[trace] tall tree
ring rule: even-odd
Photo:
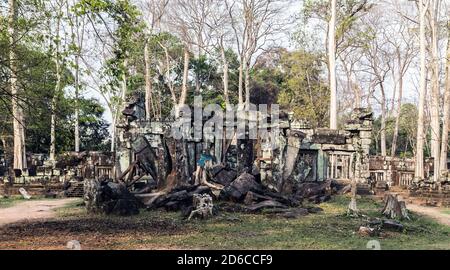
[[[444,102],[443,125],[442,130],[441,151],[441,155],[440,159],[441,163],[440,165],[441,171],[444,174],[448,172],[447,166],[448,154],[449,137],[450,127],[450,20],[447,23],[447,41],[446,64],[445,87]]]
[[[330,92],[330,129],[337,129],[337,92],[336,69],[336,36],[335,32],[336,24],[336,0],[331,0],[331,15],[329,25],[328,47],[329,67]]]
[[[9,49],[9,58],[10,80],[10,88],[12,100],[13,133],[14,141],[14,157],[13,168],[22,170],[27,168],[25,144],[25,126],[23,111],[21,101],[21,96],[19,92],[18,76],[17,55],[15,50],[18,45],[19,40],[17,37],[17,0],[8,0],[8,8],[9,12],[8,17]]]
[[[230,40],[232,35],[231,30],[231,23],[230,18],[228,15],[226,2],[219,0],[213,0],[212,3],[212,10],[211,14],[207,19],[206,23],[207,29],[206,34],[207,38],[211,40],[212,45],[211,46],[212,48],[220,53],[220,57],[222,66],[222,71],[223,95],[226,107],[228,107],[230,104],[229,90],[230,86],[229,80],[230,76],[229,72],[230,70],[230,64],[228,60],[227,53],[227,45],[231,43]]]
[[[72,10],[75,2],[68,2],[66,6],[67,6],[67,15],[71,31],[71,46],[74,57],[73,67],[74,71],[75,79],[74,83],[75,93],[75,119],[74,128],[75,152],[80,152],[80,125],[79,120],[80,116],[79,101],[81,93],[81,75],[81,59],[86,31],[86,16],[81,16]]]
[[[307,0],[303,2],[303,9],[302,13],[306,24],[311,21],[310,26],[317,27],[323,31],[325,35],[324,48],[327,48],[328,57],[327,61],[328,69],[328,75],[330,90],[330,101],[329,108],[330,128],[336,129],[338,125],[338,114],[339,106],[337,80],[337,65],[336,61],[339,57],[343,62],[343,66],[348,76],[355,72],[350,69],[356,67],[350,63],[346,63],[346,61],[354,61],[355,57],[342,57],[340,53],[348,54],[348,49],[359,54],[359,50],[353,50],[359,42],[360,31],[357,29],[360,24],[360,18],[366,14],[373,6],[368,0]],[[314,20],[310,20],[311,18],[319,20],[319,25],[314,25]],[[313,51],[317,46],[317,39],[312,46]],[[355,92],[358,98],[360,91]],[[309,32],[310,27],[305,29]]]
[[[419,101],[418,113],[417,126],[417,134],[415,172],[415,176],[418,181],[424,178],[424,149],[425,137],[424,126],[425,104],[425,99],[427,91],[427,73],[426,60],[427,56],[426,49],[426,15],[428,10],[430,6],[430,0],[419,0],[418,4],[419,12],[419,22],[420,32],[419,36],[420,52],[420,78]]]
[[[239,104],[248,106],[250,103],[250,70],[253,63],[252,61],[255,54],[265,46],[273,36],[284,29],[287,22],[282,19],[283,12],[287,1],[283,0],[226,0],[224,2],[228,11],[230,20],[240,64],[239,71],[239,80],[238,84],[239,90]],[[245,101],[244,98],[244,90],[245,92]]]
[[[370,83],[374,90],[379,89],[379,93],[375,91],[372,91],[371,98],[377,101],[381,108],[381,125],[380,129],[381,153],[382,156],[387,156],[387,136],[386,123],[388,115],[388,97],[387,80],[393,65],[393,56],[392,49],[389,42],[390,35],[386,28],[387,22],[382,13],[383,9],[375,8],[372,13],[366,16],[363,20],[364,27],[366,27],[366,37],[363,62],[364,72],[367,72],[371,78]]]
[[[404,87],[404,78],[413,59],[415,54],[415,49],[413,45],[412,36],[408,32],[407,27],[400,25],[400,31],[401,39],[392,41],[393,40],[389,40],[395,49],[396,66],[397,72],[396,79],[397,83],[396,83],[398,91],[397,92],[397,101],[395,115],[395,124],[392,142],[391,147],[391,156],[394,157],[397,151],[397,144],[400,126],[400,112],[402,107]]]
[[[440,5],[440,0],[431,0],[429,15],[429,17],[431,28],[431,59],[432,57],[431,66],[431,78],[432,82],[431,105],[431,142],[432,156],[434,160],[434,181],[438,183],[440,176],[440,154],[441,156],[440,147],[440,76],[440,67],[438,41],[439,29],[438,20]]]
[[[188,93],[189,81],[189,67],[191,60],[191,53],[193,46],[201,40],[201,30],[195,29],[196,19],[195,13],[197,12],[196,5],[198,8],[199,0],[192,1],[186,0],[176,0],[172,4],[167,17],[166,18],[166,23],[171,31],[177,35],[183,43],[184,46],[183,51],[183,72],[181,90],[178,100],[175,95],[172,95],[175,109],[175,116],[178,117],[179,111],[182,106],[185,105]],[[163,49],[167,51],[167,48]]]
[[[167,11],[167,6],[170,0],[149,0],[151,1],[146,1],[143,7],[143,15],[147,25],[146,30],[147,30],[144,49],[144,54],[145,70],[144,74],[145,82],[145,104],[146,114],[147,120],[150,120],[152,116],[157,116],[158,114],[156,106],[154,101],[153,94],[153,77],[151,65],[152,61],[152,53],[151,49],[150,42],[151,37],[159,32],[161,28],[161,21],[163,17]]]
[[[129,79],[130,71],[138,68],[135,66],[131,67],[129,65],[132,54],[136,49],[138,41],[141,40],[142,23],[139,19],[140,13],[137,7],[128,0],[119,0],[115,1],[99,0],[94,1],[88,0],[80,0],[75,7],[76,12],[81,15],[86,15],[93,28],[97,38],[101,43],[102,52],[99,54],[106,59],[104,68],[100,77],[106,77],[107,81],[105,85],[99,86],[100,89],[96,89],[104,98],[108,105],[112,116],[111,137],[111,151],[115,152],[117,131],[116,130],[120,115],[125,103],[125,99],[131,89]],[[99,28],[103,28],[103,33],[99,33]]]
[[[50,2],[49,10],[48,25],[48,35],[50,38],[50,52],[54,60],[56,69],[56,83],[53,95],[51,106],[51,117],[50,136],[51,138],[50,143],[50,147],[49,160],[55,164],[56,156],[56,115],[58,96],[62,94],[62,69],[63,71],[62,62],[61,45],[62,41],[60,32],[63,18],[64,14],[63,9],[65,5],[65,1],[59,0]]]

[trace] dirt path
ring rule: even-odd
[[[77,199],[60,199],[58,200],[43,200],[29,201],[21,203],[15,204],[14,206],[6,208],[0,208],[0,226],[8,224],[26,220],[43,219],[50,218],[54,217],[56,213],[54,210],[62,207],[76,200]]]
[[[445,213],[441,212],[442,208],[435,208],[431,207],[421,206],[414,204],[408,204],[407,207],[409,210],[426,216],[432,218],[438,222],[445,225],[450,226],[450,215]]]

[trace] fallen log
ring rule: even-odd
[[[182,210],[189,207],[193,206],[193,197],[196,195],[201,195],[203,194],[212,195],[211,188],[204,186],[193,186],[182,186],[174,188],[172,191],[168,192],[164,191],[160,192],[145,194],[139,194],[135,195],[138,200],[148,209],[153,209],[164,208],[169,211],[175,211]]]

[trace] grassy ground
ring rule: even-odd
[[[442,213],[450,215],[450,208],[445,208],[447,209],[442,210]]]
[[[349,201],[348,197],[336,197],[330,202],[320,205],[325,212],[295,219],[274,218],[263,215],[253,215],[238,213],[221,213],[212,219],[203,221],[197,220],[189,222],[182,219],[179,213],[168,213],[164,211],[144,211],[137,217],[109,217],[98,215],[88,215],[78,201],[66,207],[58,210],[59,219],[52,221],[13,225],[0,230],[0,249],[10,248],[35,249],[62,249],[69,240],[79,240],[83,249],[366,249],[368,240],[379,240],[382,249],[450,249],[450,227],[443,226],[423,217],[412,215],[412,220],[403,222],[406,228],[405,233],[388,232],[381,237],[372,238],[359,236],[356,232],[360,226],[366,223],[365,218],[351,218],[344,215]],[[373,217],[378,216],[381,205],[368,198],[360,198],[357,205],[365,214]]]
[[[14,195],[7,198],[0,198],[0,208],[5,208],[13,206],[14,204],[27,201],[20,195]],[[31,196],[33,197],[29,200],[40,200],[44,199],[44,196]]]

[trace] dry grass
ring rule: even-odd
[[[73,204],[59,210],[59,218],[55,220],[19,224],[0,229],[0,249],[63,249],[69,240],[79,240],[84,249],[279,249],[366,249],[366,243],[373,238],[362,237],[355,233],[361,225],[366,223],[365,218],[350,218],[344,215],[349,199],[345,197],[336,197],[330,202],[320,205],[325,212],[295,219],[270,218],[264,215],[255,215],[222,212],[212,219],[188,222],[182,219],[179,213],[168,213],[164,211],[142,211],[138,217],[110,217],[99,215],[88,215],[79,202]],[[391,232],[374,239],[380,241],[382,249],[450,249],[450,228],[436,223],[426,218],[413,215],[413,219],[404,223],[406,229],[404,233]],[[358,206],[368,216],[378,216],[381,205],[369,198],[361,198]]]

